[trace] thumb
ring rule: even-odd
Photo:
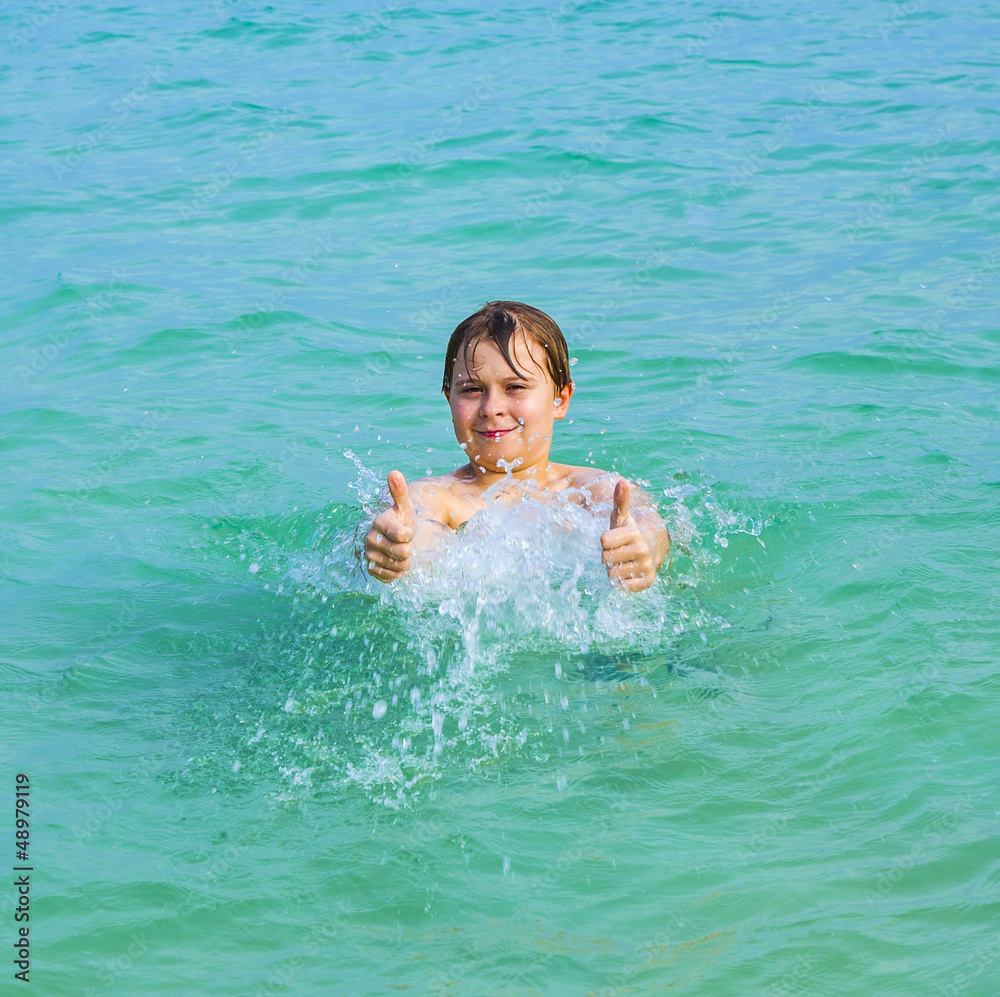
[[[412,523],[415,519],[415,512],[403,474],[397,470],[393,470],[388,476],[387,483],[396,509],[404,520]]]
[[[629,503],[631,486],[629,481],[623,479],[618,481],[615,487],[613,499],[613,509],[611,514],[610,529],[616,529],[624,526],[630,517]]]

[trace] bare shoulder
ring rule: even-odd
[[[442,502],[446,503],[451,495],[451,485],[453,484],[447,475],[439,475],[416,479],[408,484],[411,498],[418,513],[430,512],[442,504]]]
[[[571,487],[587,487],[597,481],[604,479],[618,480],[620,476],[615,473],[591,466],[580,466],[566,465],[566,478]]]
[[[597,507],[612,506],[615,488],[619,481],[628,479],[616,472],[593,467],[571,467],[570,485],[589,494],[591,503]],[[631,504],[654,508],[654,503],[647,493],[634,481],[630,481],[631,487]]]
[[[615,472],[609,472],[599,468],[584,466],[570,466],[567,481],[568,485],[589,494],[591,503],[598,505],[610,504],[613,498],[615,484],[623,477]]]
[[[407,484],[414,500],[421,499],[429,499],[439,492],[448,488],[450,483],[447,475],[438,475],[415,479]]]
[[[455,529],[469,518],[478,507],[470,500],[469,487],[455,476],[455,472],[443,475],[431,476],[415,480],[409,486],[412,499],[419,518],[431,520]]]

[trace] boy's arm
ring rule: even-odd
[[[632,489],[631,500],[631,513],[653,556],[655,569],[660,569],[669,552],[670,536],[666,526],[659,514],[646,497],[639,489]]]
[[[411,567],[413,551],[434,548],[441,536],[441,531],[450,529],[443,520],[441,511],[433,500],[433,490],[429,496],[423,482],[416,482],[408,486],[403,476],[397,469],[388,475],[388,486],[394,504],[375,519],[365,539],[365,561],[370,575],[382,582],[391,582],[402,576]]]
[[[596,503],[612,505],[609,529],[601,536],[602,558],[611,579],[627,590],[636,591],[650,587],[669,550],[670,539],[665,524],[647,496],[625,479],[615,480],[607,476],[587,482],[587,488]]]
[[[418,550],[435,549],[443,536],[455,533],[449,524],[448,507],[443,498],[447,495],[446,491],[437,486],[433,479],[420,479],[409,486],[416,513],[416,533],[414,544]]]

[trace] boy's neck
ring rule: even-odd
[[[535,481],[539,488],[543,488],[558,476],[553,472],[557,465],[546,457],[546,460],[527,466],[521,465],[504,469],[491,470],[471,462],[459,470],[458,474],[475,483],[481,485],[485,489],[509,477],[518,482]]]

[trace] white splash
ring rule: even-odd
[[[391,807],[408,806],[453,763],[475,771],[512,752],[535,751],[555,734],[543,731],[542,714],[565,702],[565,693],[539,705],[537,718],[506,706],[500,689],[512,680],[512,662],[543,659],[556,684],[582,681],[589,662],[668,658],[672,642],[687,630],[709,624],[691,591],[717,557],[695,525],[702,521],[720,548],[727,533],[760,531],[757,521],[722,509],[705,486],[674,484],[662,493],[674,503],[664,512],[683,571],[665,568],[651,590],[626,594],[611,584],[601,560],[600,536],[609,527],[610,507],[588,511],[581,495],[568,490],[548,500],[533,481],[518,482],[511,476],[518,460],[505,467],[506,477],[483,493],[484,506],[456,533],[444,535],[437,549],[419,554],[410,573],[389,586],[370,579],[357,558],[358,538],[377,509],[388,501],[384,481],[348,451],[360,475],[353,485],[364,509],[358,524],[324,536],[325,553],[301,556],[285,573],[303,597],[322,596],[313,645],[301,655],[311,677],[293,685],[283,711],[299,719],[296,734],[275,751],[310,787],[320,774],[362,787],[368,796]],[[322,733],[309,740],[297,731],[322,723]],[[566,775],[558,773],[557,789],[566,790]],[[334,605],[338,614],[336,628],[327,614]],[[561,745],[569,731],[557,730]]]

